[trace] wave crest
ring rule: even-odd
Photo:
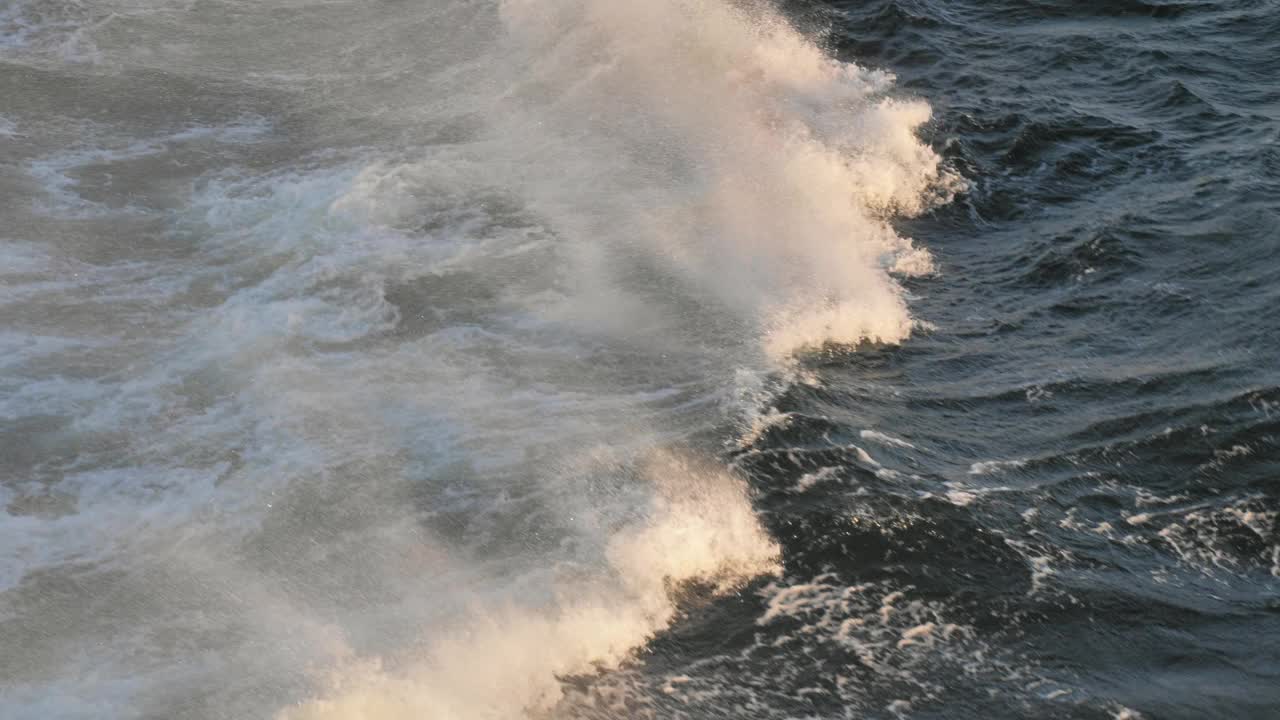
[[[640,471],[654,489],[650,506],[641,518],[618,529],[607,542],[605,568],[561,583],[550,606],[530,607],[508,602],[499,604],[477,603],[452,628],[429,639],[421,659],[390,669],[381,660],[352,658],[330,674],[326,696],[282,711],[277,720],[386,720],[512,718],[551,710],[562,697],[559,677],[614,667],[675,618],[680,586],[698,580],[723,593],[756,576],[778,573],[778,548],[758,523],[740,480],[723,471],[673,453],[655,452]]]

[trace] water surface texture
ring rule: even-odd
[[[1114,720],[1280,718],[1280,7],[1274,0],[918,0],[773,4],[752,0],[3,0],[0,4],[0,718],[51,719],[477,720],[1051,718]]]

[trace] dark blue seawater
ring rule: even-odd
[[[356,0],[0,0],[0,718],[435,720],[685,718],[1236,720],[1280,718],[1280,4],[1273,0],[871,0],[863,2]]]
[[[1116,717],[1125,710],[1151,718],[1270,718],[1280,716],[1280,573],[1276,515],[1280,507],[1280,6],[1270,2],[905,2],[845,3],[800,10],[831,24],[830,43],[840,57],[896,73],[905,92],[929,99],[936,114],[924,135],[973,185],[956,203],[898,226],[932,250],[940,276],[909,282],[913,313],[937,326],[900,346],[831,352],[806,361],[823,380],[822,388],[791,387],[778,402],[793,420],[735,458],[762,491],[770,529],[783,544],[787,573],[828,583],[911,585],[922,602],[939,604],[941,618],[977,629],[984,654],[1034,664],[1036,670],[1015,680],[960,653],[920,662],[905,654],[868,664],[856,650],[819,640],[798,651],[762,649],[758,630],[746,657],[716,664],[728,676],[770,685],[772,705],[795,717],[846,717],[830,669],[842,667],[868,697],[850,717],[893,717],[892,699],[912,693],[911,717]],[[671,660],[726,633],[720,615],[674,628],[667,641]],[[796,479],[825,466],[840,480],[793,494]],[[864,611],[855,607],[815,610],[801,622],[831,623]],[[888,428],[912,446],[858,439],[862,428]],[[849,442],[873,449],[874,463],[847,450]],[[718,717],[718,698],[692,715]]]

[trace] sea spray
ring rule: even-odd
[[[757,417],[762,428],[797,353],[822,344],[904,339],[914,324],[894,275],[932,272],[930,255],[893,231],[889,218],[926,210],[958,187],[915,133],[930,115],[925,103],[897,98],[890,75],[835,61],[765,4],[709,2],[314,3],[221,5],[111,2],[65,4],[87,19],[42,25],[50,40],[6,47],[6,60],[32,68],[13,76],[31,101],[4,112],[18,160],[2,169],[17,192],[4,297],[13,355],[0,407],[16,438],[0,460],[19,482],[5,486],[0,578],[15,600],[3,636],[31,651],[12,665],[19,717],[367,715],[510,717],[563,703],[560,676],[643,661],[644,646],[703,592],[724,593],[778,569],[778,551],[755,514],[745,480],[722,468],[718,452]],[[95,62],[67,65],[53,49],[71,31],[95,49]],[[75,92],[49,94],[39,77],[76,77]],[[20,3],[24,25],[64,4]],[[49,605],[56,587],[85,588]]]
[[[550,711],[561,697],[560,677],[613,668],[675,617],[677,591],[686,581],[704,581],[720,594],[738,587],[744,580],[778,571],[778,549],[758,523],[740,480],[723,471],[675,454],[658,451],[642,464],[641,476],[655,488],[652,500],[639,519],[616,530],[606,543],[607,563],[600,573],[565,581],[550,604],[531,608],[510,600],[496,605],[475,604],[449,627],[428,638],[424,655],[390,671],[376,659],[355,659],[329,673],[330,690],[318,699],[281,712],[278,720],[377,720],[514,718]]]
[[[521,195],[565,237],[576,255],[586,303],[605,277],[610,294],[622,286],[661,306],[675,282],[707,309],[686,320],[693,334],[742,334],[777,362],[796,350],[828,342],[901,341],[914,325],[893,274],[927,274],[934,270],[929,254],[892,230],[890,216],[916,214],[950,198],[963,184],[915,134],[931,115],[926,103],[891,98],[892,76],[834,60],[764,4],[733,5],[715,0],[660,0],[654,3],[562,2],[507,2],[503,7],[510,38],[504,60],[521,69],[509,82],[507,101],[515,111],[500,113],[492,128],[533,173],[517,173]],[[656,266],[667,281],[639,288],[627,273],[637,256]]]
[[[496,250],[456,249],[462,266],[507,279],[501,303],[571,334],[635,355],[630,372],[687,374],[713,386],[732,388],[788,366],[793,353],[828,343],[898,342],[914,325],[894,275],[932,273],[931,257],[889,226],[891,216],[915,214],[949,198],[961,185],[914,133],[930,116],[926,104],[892,98],[892,77],[833,60],[765,5],[735,6],[716,1],[583,2],[567,1],[503,3],[504,37],[496,46],[487,86],[498,93],[476,142],[417,163],[369,166],[334,208],[407,233],[421,211],[493,189],[538,228],[537,251],[518,268]],[[282,712],[282,719],[510,718],[550,711],[562,697],[559,677],[618,666],[674,619],[682,583],[699,580],[723,591],[777,568],[777,549],[760,527],[741,482],[706,458],[669,451],[654,419],[633,409],[596,418],[627,450],[618,462],[593,463],[600,447],[551,440],[540,483],[562,503],[556,512],[595,561],[536,584],[538,602],[514,602],[508,593],[486,594],[426,633],[420,651],[391,664],[359,655],[339,662],[317,698]],[[585,476],[625,490],[584,499],[559,494]],[[492,396],[466,423],[484,419],[506,403]],[[768,397],[748,392],[749,406],[729,410],[751,416]]]

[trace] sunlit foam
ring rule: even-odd
[[[697,579],[725,593],[751,577],[778,572],[778,548],[760,527],[740,481],[724,472],[669,453],[657,453],[644,464],[640,475],[652,486],[651,504],[637,520],[618,529],[607,541],[605,566],[590,575],[563,582],[549,605],[531,607],[512,600],[498,605],[478,603],[453,624],[427,639],[424,656],[399,669],[386,670],[378,659],[352,659],[331,672],[328,691],[318,698],[281,712],[280,720],[377,720],[511,718],[551,709],[562,696],[559,677],[613,667],[673,619],[680,584]]]

